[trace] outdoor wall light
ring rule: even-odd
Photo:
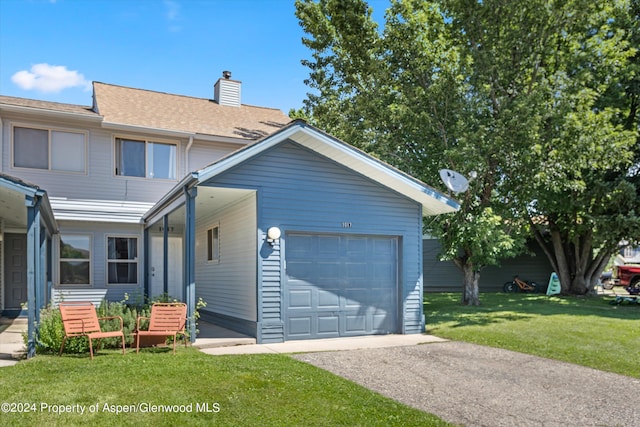
[[[276,241],[280,239],[281,235],[281,230],[277,227],[270,227],[267,231],[267,242],[271,245],[273,246],[276,242]]]

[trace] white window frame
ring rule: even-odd
[[[128,179],[141,179],[150,180],[173,181],[178,181],[179,169],[180,144],[174,140],[166,140],[158,138],[151,139],[142,137],[125,135],[119,135],[114,137],[113,144],[113,157],[114,163],[113,172],[115,177],[120,177]],[[174,168],[174,178],[158,178],[149,176],[150,172],[148,154],[148,148],[150,144],[172,145],[175,149]],[[121,161],[118,151],[121,139],[122,140],[144,143],[144,176],[128,175],[122,174],[120,161]]]
[[[74,233],[76,232],[67,233],[63,232],[58,235],[56,248],[57,258],[57,269],[56,282],[58,287],[93,287],[93,260],[94,256],[93,237],[92,233]],[[60,248],[61,241],[63,236],[89,237],[89,258],[62,258],[62,254]],[[61,283],[61,272],[62,271],[61,264],[63,262],[69,262],[72,261],[76,261],[89,262],[89,283]]]
[[[141,249],[140,245],[141,243],[141,239],[139,235],[125,234],[107,234],[105,237],[105,282],[107,286],[139,286],[140,282],[141,266],[140,259]],[[123,260],[109,258],[109,238],[119,239],[117,238],[128,239],[136,239],[136,251],[137,255],[135,259],[121,259]],[[129,264],[136,263],[136,282],[128,283],[111,283],[109,280],[109,266],[113,263],[124,263]]]
[[[11,127],[11,169],[35,171],[42,171],[78,175],[87,175],[88,142],[88,132],[75,129],[41,126],[25,123],[13,123]],[[37,168],[25,166],[20,166],[16,165],[15,152],[16,152],[15,143],[15,128],[20,128],[45,131],[47,132],[47,168]],[[52,133],[55,132],[74,134],[82,136],[84,148],[84,157],[81,171],[77,171],[53,168],[52,153],[53,153],[52,146]]]
[[[206,237],[206,262],[213,264],[220,262],[220,225],[219,223],[207,228]],[[214,230],[216,230],[216,235],[214,239]]]

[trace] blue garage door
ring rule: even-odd
[[[285,339],[307,339],[393,333],[397,332],[398,238],[383,236],[333,235],[301,233],[288,233],[286,237],[285,330]]]

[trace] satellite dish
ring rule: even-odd
[[[439,172],[442,180],[447,187],[448,188],[455,193],[459,193],[464,192],[468,189],[469,183],[467,179],[461,174],[455,171],[447,169],[443,169]]]

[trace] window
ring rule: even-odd
[[[69,132],[56,130],[36,129],[21,127],[13,127],[13,166],[17,167],[72,172],[86,172],[85,154],[86,148],[84,133]]]
[[[141,140],[137,140],[118,138],[116,140],[116,175],[123,176],[143,177],[161,179],[176,179],[176,144],[153,142]]]
[[[138,280],[138,239],[134,237],[108,237],[107,242],[107,256],[108,284],[137,284]]]
[[[59,256],[60,260],[59,283],[62,285],[86,285],[90,284],[91,242],[91,237],[87,235],[61,235],[60,239]]]
[[[207,261],[220,261],[220,247],[219,230],[219,226],[215,226],[207,230]]]

